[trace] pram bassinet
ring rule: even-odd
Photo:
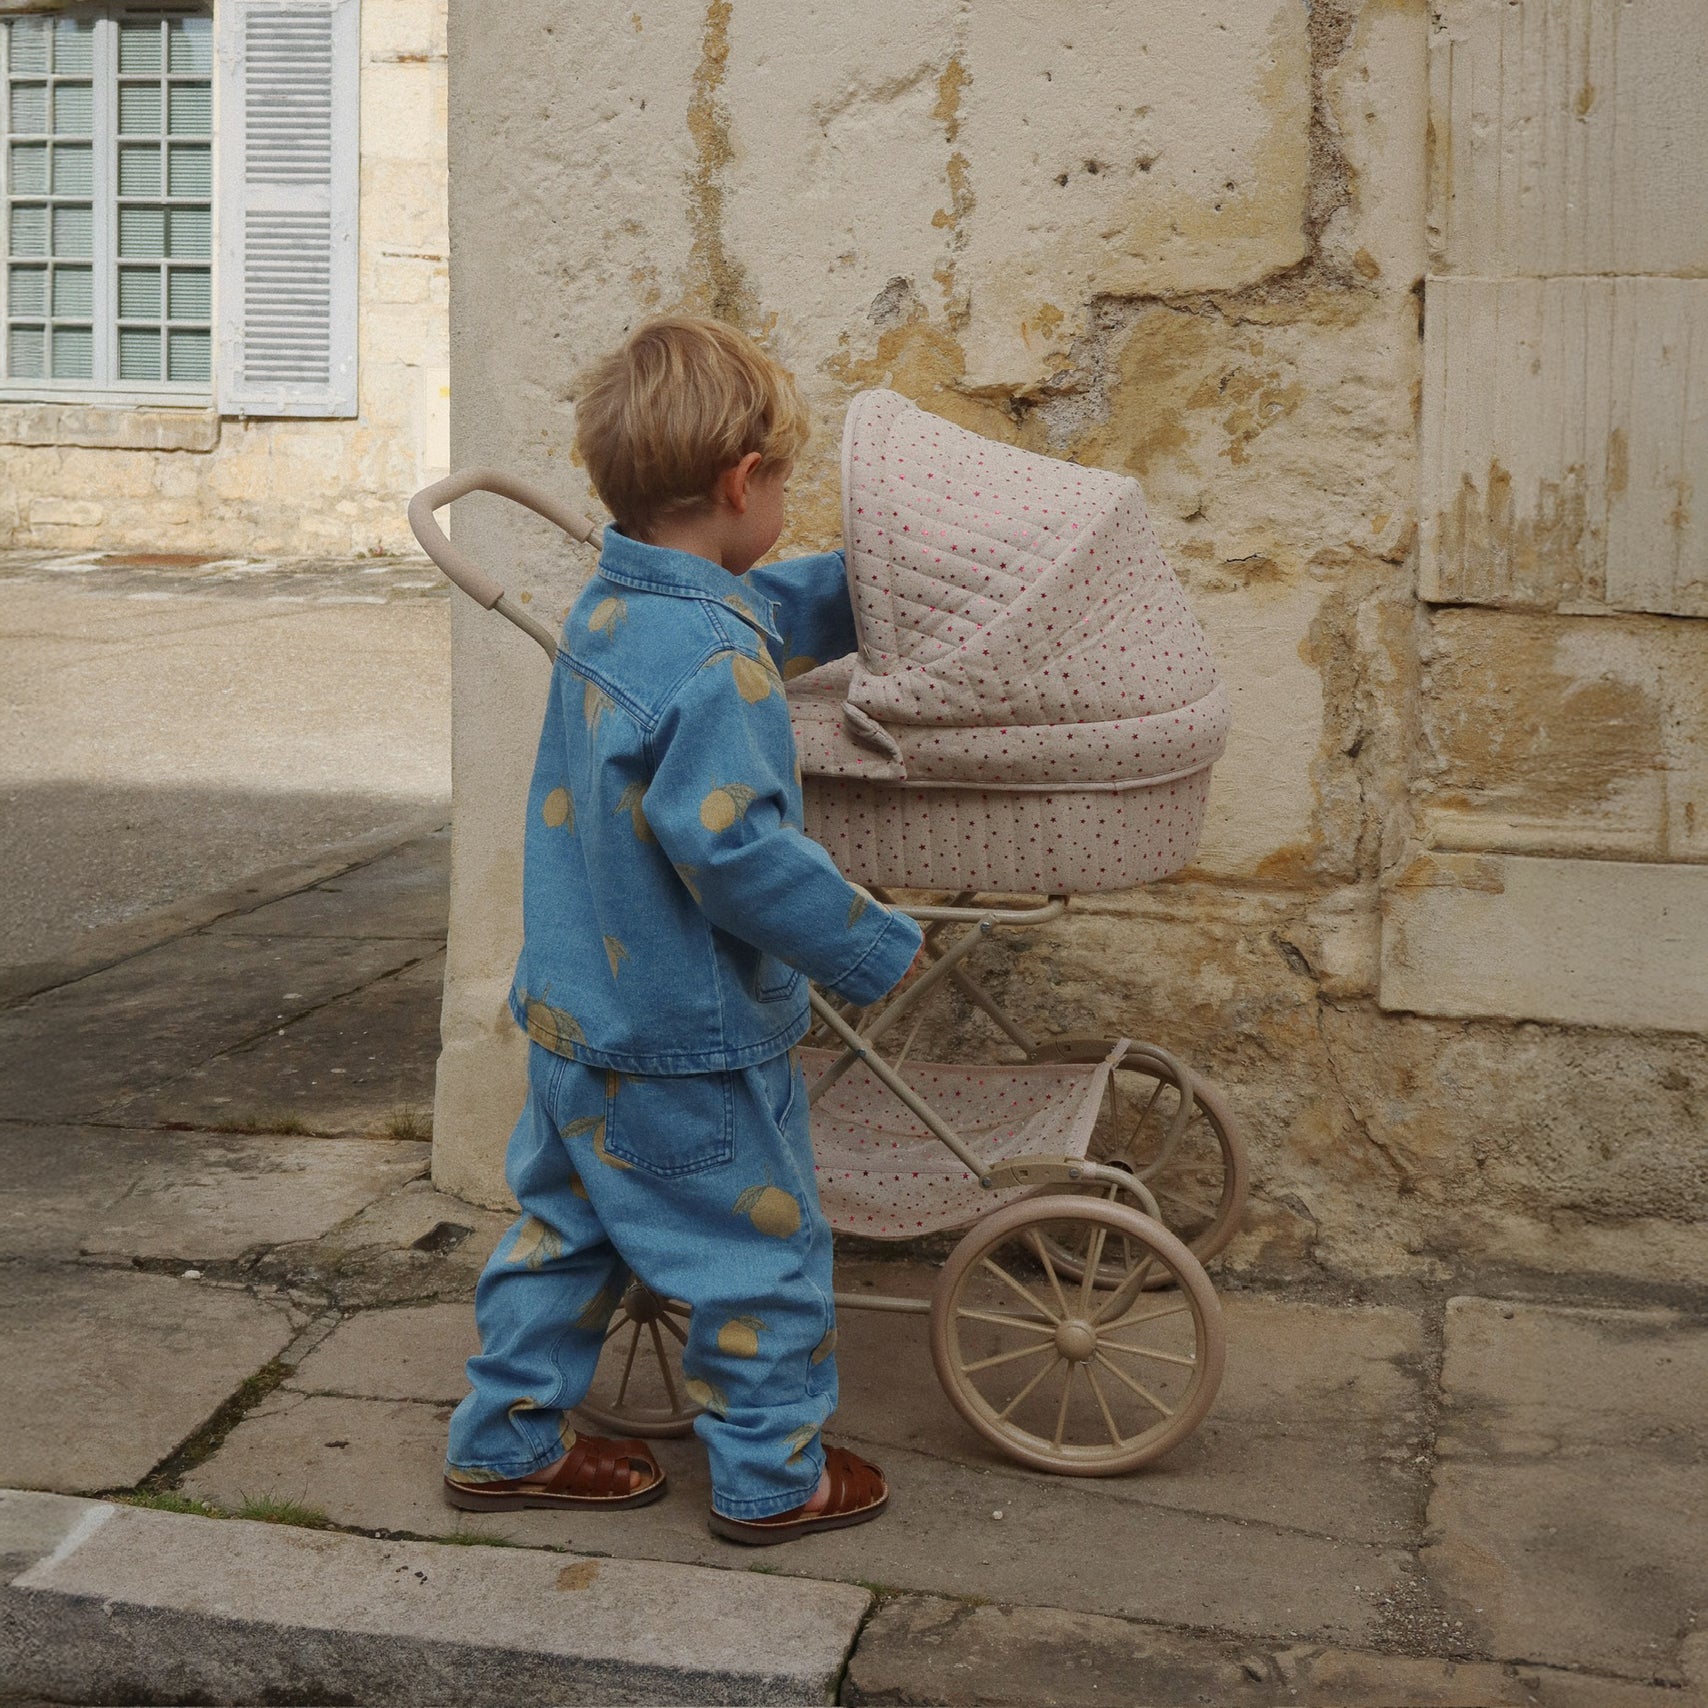
[[[1059,893],[1109,890],[1149,882],[1185,866],[1197,847],[1211,766],[1224,748],[1229,712],[1202,634],[1157,546],[1136,481],[997,444],[938,419],[890,391],[867,391],[849,406],[842,446],[845,541],[860,653],[796,677],[789,692],[806,788],[806,827],[857,881],[927,888]]]

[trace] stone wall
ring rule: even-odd
[[[446,470],[449,427],[445,0],[362,0],[358,367],[359,415],[350,419],[221,419],[211,410],[113,408],[48,404],[0,404],[0,545],[230,555],[340,555],[416,551],[402,514],[408,495]]]
[[[1255,0],[1239,7],[1087,0],[1051,8],[734,0],[624,11],[523,0],[492,30],[471,0],[452,5],[455,460],[517,467],[592,507],[572,450],[574,373],[647,312],[683,308],[723,315],[760,335],[798,373],[822,427],[797,476],[789,550],[835,543],[840,411],[857,388],[883,384],[991,437],[1137,475],[1234,697],[1235,727],[1194,867],[1144,892],[1094,897],[1003,952],[993,982],[1040,1029],[1154,1036],[1223,1085],[1252,1141],[1256,1189],[1243,1260],[1404,1268],[1465,1251],[1557,1267],[1694,1275],[1705,1251],[1708,1060],[1688,967],[1705,964],[1704,910],[1682,917],[1677,897],[1701,895],[1704,650],[1681,605],[1630,605],[1566,636],[1553,612],[1480,623],[1459,586],[1419,588],[1420,423],[1448,197],[1479,193],[1468,170],[1431,198],[1429,139],[1454,99],[1479,139],[1502,121],[1449,80],[1447,37],[1511,9],[1481,0],[1431,10],[1419,0]],[[518,822],[546,673],[529,641],[464,605],[456,637],[456,873],[435,1170],[446,1187],[493,1202],[523,1058],[502,1004],[517,933]],[[457,535],[544,611],[563,612],[586,557],[492,499],[459,510]],[[1484,959],[1524,961],[1481,978],[1478,919],[1443,900],[1512,893]],[[1610,951],[1609,981],[1586,1008],[1542,1000],[1557,971],[1586,991]],[[1610,882],[1624,900],[1584,938],[1560,923],[1560,908],[1600,906]],[[1667,963],[1659,990],[1628,1002],[1655,954]],[[1523,0],[1547,27],[1573,0]],[[1534,531],[1526,561],[1557,551]]]

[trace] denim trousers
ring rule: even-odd
[[[448,1473],[466,1480],[523,1477],[554,1462],[576,1438],[568,1413],[588,1392],[612,1315],[631,1277],[692,1307],[683,1367],[691,1395],[704,1406],[694,1428],[708,1451],[715,1510],[733,1518],[773,1517],[809,1499],[824,1466],[820,1432],[837,1399],[831,1232],[818,1203],[802,1073],[790,1053],[735,1071],[667,1077],[632,1077],[589,1066],[530,1043],[528,1099],[509,1141],[505,1175],[523,1213],[498,1245],[478,1284],[475,1304],[482,1349],[466,1366],[471,1389],[451,1418],[447,1456]]]

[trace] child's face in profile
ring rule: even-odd
[[[746,507],[737,520],[733,548],[724,560],[725,567],[735,574],[742,574],[774,547],[783,530],[787,483],[792,470],[792,463],[767,465],[762,463],[755,468],[746,483]]]

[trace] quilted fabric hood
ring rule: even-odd
[[[1204,637],[1157,545],[1137,481],[999,444],[943,421],[890,391],[858,394],[848,410],[842,448],[845,550],[860,646],[858,655],[800,677],[791,692],[804,771],[809,774],[1031,788],[1109,788],[1189,774],[1213,762],[1225,745],[1228,711]]]

